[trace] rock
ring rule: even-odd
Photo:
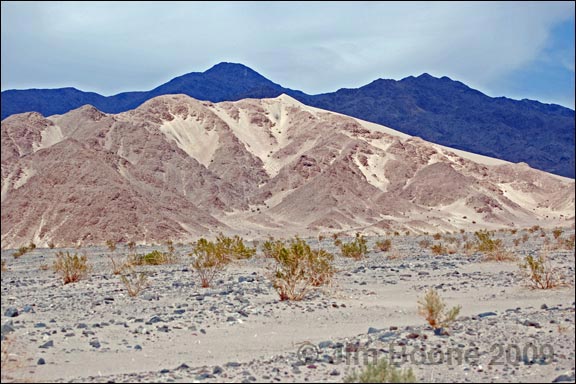
[[[201,374],[196,376],[195,379],[195,380],[200,381],[211,378],[213,378],[215,377],[211,374],[207,373],[203,373]]]
[[[9,317],[16,317],[20,314],[19,313],[16,307],[10,307],[5,311],[4,316]]]
[[[184,309],[177,309],[173,311],[175,312],[173,313],[178,314],[183,314],[187,311]]]
[[[335,345],[334,344],[332,341],[323,341],[318,344],[319,349],[324,349],[329,348]]]
[[[213,369],[213,373],[214,375],[218,375],[222,373],[223,372],[223,368],[219,366],[215,366]]]
[[[190,368],[187,364],[183,363],[180,366],[175,369],[176,370],[186,370]]]
[[[247,312],[243,310],[238,310],[237,313],[244,317],[248,317],[249,316]]]
[[[380,331],[381,330],[371,327],[370,326],[367,333],[370,334],[379,333]]]
[[[492,316],[496,316],[498,315],[494,312],[483,312],[478,315],[479,318],[482,318]]]
[[[560,383],[564,382],[573,383],[575,380],[575,376],[572,372],[572,374],[567,374],[569,373],[565,374],[564,374],[557,377],[551,382],[556,383]]]
[[[49,341],[41,345],[39,348],[46,349],[54,346],[54,342],[51,340],[49,340]]]
[[[420,337],[420,335],[416,333],[408,333],[410,334],[406,335],[406,338],[411,339],[415,339]]]
[[[541,327],[540,323],[533,321],[529,320],[525,320],[522,324],[526,326],[534,327],[537,328],[541,328]]]
[[[41,322],[37,323],[34,326],[34,328],[45,328],[46,326],[46,324]]]
[[[166,374],[170,372],[170,370],[168,369],[163,369],[158,372],[161,374]]]
[[[137,345],[134,346],[134,350],[138,350],[138,351],[142,350],[142,346],[141,346],[137,344]]]
[[[241,366],[241,364],[237,362],[229,362],[224,365],[227,367],[232,368]]]
[[[229,322],[236,322],[237,320],[237,319],[231,316],[228,316],[226,321]]]
[[[0,332],[2,335],[16,331],[15,330],[15,328],[13,326],[13,322],[12,320],[8,320],[3,324],[1,328],[1,332]]]
[[[448,336],[450,335],[448,331],[446,329],[442,328],[437,328],[435,329],[434,330],[434,334],[437,336]]]
[[[334,370],[330,372],[330,376],[339,376],[340,374],[340,372],[339,371],[335,369],[336,370]]]
[[[163,321],[159,316],[154,316],[145,324],[152,324],[160,322],[164,322]]]
[[[30,305],[25,305],[23,308],[23,312],[28,313],[35,313],[35,312],[34,308]]]
[[[46,363],[44,358],[39,358],[37,362],[37,365],[45,365]]]
[[[397,336],[397,333],[395,332],[386,332],[380,336],[379,339],[379,340],[384,342],[388,341],[392,338]]]
[[[164,326],[157,327],[157,331],[161,332],[165,332],[166,333],[170,331],[169,327],[166,325],[162,325]]]
[[[92,347],[97,349],[101,347],[101,346],[100,342],[96,339],[91,341],[90,341],[89,345],[92,346]]]
[[[78,329],[83,329],[88,328],[88,325],[84,323],[79,323],[77,326]]]
[[[542,304],[540,308],[541,309],[545,310],[549,308],[548,307],[547,304]]]

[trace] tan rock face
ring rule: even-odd
[[[202,102],[183,95],[167,95],[150,100],[134,110],[115,115],[103,113],[90,106],[46,118],[36,113],[14,115],[1,122],[2,175],[2,248],[9,248],[33,242],[40,246],[53,242],[58,245],[102,243],[109,239],[120,241],[157,242],[169,239],[186,241],[201,236],[211,236],[220,231],[252,237],[299,234],[306,236],[333,231],[361,231],[379,233],[394,229],[427,230],[448,230],[540,224],[571,225],[574,221],[574,181],[534,170],[523,164],[512,164],[443,147],[401,134],[388,128],[306,106],[284,95],[271,99],[216,103]]]

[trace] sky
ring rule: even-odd
[[[357,88],[379,78],[396,79],[428,73],[437,77],[447,76],[494,97],[525,98],[563,105],[574,109],[575,79],[575,2],[210,2],[39,2],[1,1],[1,90],[14,89],[71,87],[111,95],[126,91],[149,90],[185,73],[202,72],[222,61],[242,63],[282,86],[313,94],[331,92],[341,88]]]

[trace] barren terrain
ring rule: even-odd
[[[87,279],[64,286],[52,271],[41,266],[50,266],[58,249],[37,248],[15,260],[12,249],[1,251],[8,270],[2,272],[2,335],[11,342],[8,357],[2,364],[3,379],[67,382],[261,382],[339,382],[374,354],[391,359],[401,367],[411,367],[420,382],[574,382],[575,354],[574,249],[555,249],[551,229],[540,231],[497,232],[496,236],[520,259],[549,247],[548,255],[570,286],[547,290],[530,290],[519,273],[518,262],[484,262],[480,253],[464,253],[461,248],[454,254],[436,256],[418,244],[423,240],[438,244],[430,235],[389,234],[393,249],[388,252],[371,252],[360,262],[342,257],[330,238],[307,241],[334,253],[338,272],[331,286],[313,290],[302,302],[281,302],[269,279],[270,261],[259,252],[253,259],[233,262],[219,277],[212,288],[200,288],[197,273],[190,267],[190,245],[177,244],[178,263],[140,268],[148,272],[150,285],[137,297],[129,297],[118,277],[112,275],[108,255],[119,258],[128,251],[122,246],[113,253],[103,247],[82,248],[71,252],[86,253],[94,268]],[[449,306],[461,304],[463,311],[448,330],[448,335],[437,336],[417,312],[417,301],[429,287],[435,287]],[[474,238],[473,233],[444,234],[440,242],[458,244]],[[163,246],[138,246],[135,252],[144,253]],[[573,227],[564,229],[563,239],[575,234]],[[377,239],[384,237],[369,237],[369,250]],[[527,235],[527,241],[513,241]]]

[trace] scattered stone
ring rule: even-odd
[[[34,308],[30,305],[25,305],[23,308],[23,312],[26,313],[35,313],[35,312]]]
[[[9,317],[16,317],[20,314],[19,313],[16,307],[10,307],[5,311],[4,316]]]
[[[141,346],[137,344],[137,345],[134,346],[134,350],[138,350],[138,351],[142,350],[142,346]]]
[[[564,374],[557,377],[551,382],[556,383],[564,383],[562,382],[572,383],[575,381],[575,377],[574,373],[570,374]]]
[[[492,316],[496,316],[498,315],[494,312],[483,312],[478,315],[479,318],[483,318]]]
[[[339,376],[340,374],[341,373],[337,370],[335,369],[330,372],[330,376]]]
[[[91,340],[89,344],[91,345],[89,346],[93,346],[92,347],[97,349],[101,347],[101,346],[100,342],[96,339],[95,340]]]
[[[3,324],[1,328],[1,332],[0,332],[2,335],[16,331],[15,330],[15,328],[13,326],[13,322],[12,320],[8,320]]]
[[[51,340],[48,341],[40,346],[39,348],[46,349],[54,346],[54,342]]]
[[[45,365],[46,363],[44,358],[39,358],[37,362],[37,365]]]
[[[380,331],[381,330],[371,327],[370,326],[367,333],[370,334],[379,333]]]
[[[213,369],[213,373],[214,375],[218,375],[222,373],[223,372],[223,368],[219,366],[215,366]]]

